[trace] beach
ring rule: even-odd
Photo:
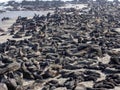
[[[120,14],[119,7],[111,3],[103,2],[99,2],[95,1],[89,5],[83,4],[68,4],[63,7],[60,7],[58,10],[49,12],[47,11],[14,11],[8,12],[1,14],[1,18],[10,16],[10,20],[0,22],[0,26],[5,32],[1,32],[0,41],[0,50],[1,68],[0,66],[1,83],[0,85],[4,84],[8,89],[12,88],[14,90],[74,90],[120,90],[120,56],[119,58],[120,52],[120,45],[119,40],[120,42],[119,24],[120,26],[119,19],[119,12]],[[114,6],[115,12],[111,13],[111,8],[112,10]]]

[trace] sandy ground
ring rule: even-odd
[[[115,28],[115,32],[116,30],[119,34],[120,32],[120,28]]]
[[[7,39],[17,40],[16,41],[27,39],[31,37],[29,36],[30,37],[17,38],[12,38],[12,35],[9,35],[8,31],[9,33],[9,31],[8,27],[9,29],[12,25],[16,20],[17,19],[11,19],[6,21],[0,22],[1,23],[2,23],[0,27],[0,28],[4,30],[5,31],[1,33],[0,31],[0,33],[1,37],[0,35],[0,43],[3,43],[7,41]],[[1,34],[5,34],[6,35],[1,35]]]
[[[0,26],[1,24],[0,28],[1,28],[6,31],[8,31],[8,28],[17,20],[15,19],[9,19],[11,20],[1,21],[0,22]]]
[[[63,7],[60,8],[72,8],[81,9],[88,6],[86,5],[88,4],[67,4]]]
[[[1,43],[5,42],[6,41],[8,40],[6,39],[11,39],[13,37],[9,35],[8,32],[8,28],[14,23],[16,19],[11,19],[9,20],[4,21],[2,22],[1,20],[0,24],[0,28],[4,30],[4,32],[0,32],[0,35],[3,34],[7,34],[5,35],[0,36],[0,42]]]

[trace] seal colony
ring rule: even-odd
[[[119,84],[120,86],[120,54],[119,50],[120,46],[120,32],[116,31],[116,29],[120,28],[120,14],[119,7],[117,3],[96,1],[89,4],[86,11],[85,9],[81,10],[72,9],[68,10],[61,9],[57,9],[54,14],[49,13],[45,16],[35,15],[31,20],[26,17],[18,17],[18,18],[11,28],[10,35],[12,35],[12,39],[8,39],[7,42],[0,44],[0,90],[108,90],[115,89],[117,86],[120,90]],[[30,38],[21,40],[14,40],[14,39],[28,37]],[[23,83],[28,81],[34,81],[31,83],[26,85]]]

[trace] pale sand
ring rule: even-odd
[[[6,31],[8,31],[8,27],[9,29],[12,25],[16,20],[17,19],[9,19],[11,20],[1,21],[0,22],[0,28],[1,28]]]
[[[7,35],[9,34],[1,36],[0,37],[0,43],[3,43],[7,41],[7,39],[14,40],[18,41],[31,38],[31,36],[20,38],[12,38],[12,35]]]
[[[8,35],[3,35],[5,36],[0,36],[0,43],[3,43],[7,41],[7,39],[12,39],[12,36]]]
[[[108,64],[110,60],[110,56],[107,54],[105,54],[104,57],[101,58],[97,57],[98,61],[103,63],[104,64]]]
[[[113,49],[113,51],[120,52],[120,48],[115,48],[117,49]]]
[[[120,28],[115,28],[115,32],[116,30],[119,34],[120,32]]]
[[[8,40],[6,39],[11,39],[13,37],[11,36],[8,34],[7,35],[8,32],[8,28],[10,28],[13,23],[14,23],[16,19],[11,19],[9,20],[4,21],[2,22],[1,20],[0,24],[0,28],[4,30],[4,32],[0,33],[0,35],[2,34],[6,34],[6,35],[0,36],[0,44],[1,43],[6,42]]]
[[[9,29],[13,24],[14,22],[15,24],[16,19],[14,19],[16,18],[12,19],[1,22],[0,23],[1,24],[0,28],[1,28],[5,31],[2,33],[0,33],[0,36],[2,34],[6,34],[1,36],[0,37],[0,43],[3,43],[7,41],[7,39],[16,40],[17,41],[31,38],[31,36],[20,38],[12,38],[12,36],[14,36],[9,34]],[[18,28],[20,27],[18,26],[17,26]],[[29,16],[29,18],[30,18],[30,17]]]
[[[70,8],[81,9],[87,7],[87,4],[67,4],[64,6],[59,8]]]

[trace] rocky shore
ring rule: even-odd
[[[5,42],[0,44],[0,90],[119,90],[120,88],[120,34],[119,30],[120,26],[120,15],[119,6],[117,3],[107,2],[101,3],[103,2],[93,2],[88,5],[88,7],[83,10],[71,9],[67,11],[64,9],[55,10],[54,14],[49,13],[45,16],[41,16],[37,15],[30,19],[26,17],[18,17],[16,21],[10,29],[9,36],[12,37]],[[1,37],[5,37],[4,36],[0,36]]]

